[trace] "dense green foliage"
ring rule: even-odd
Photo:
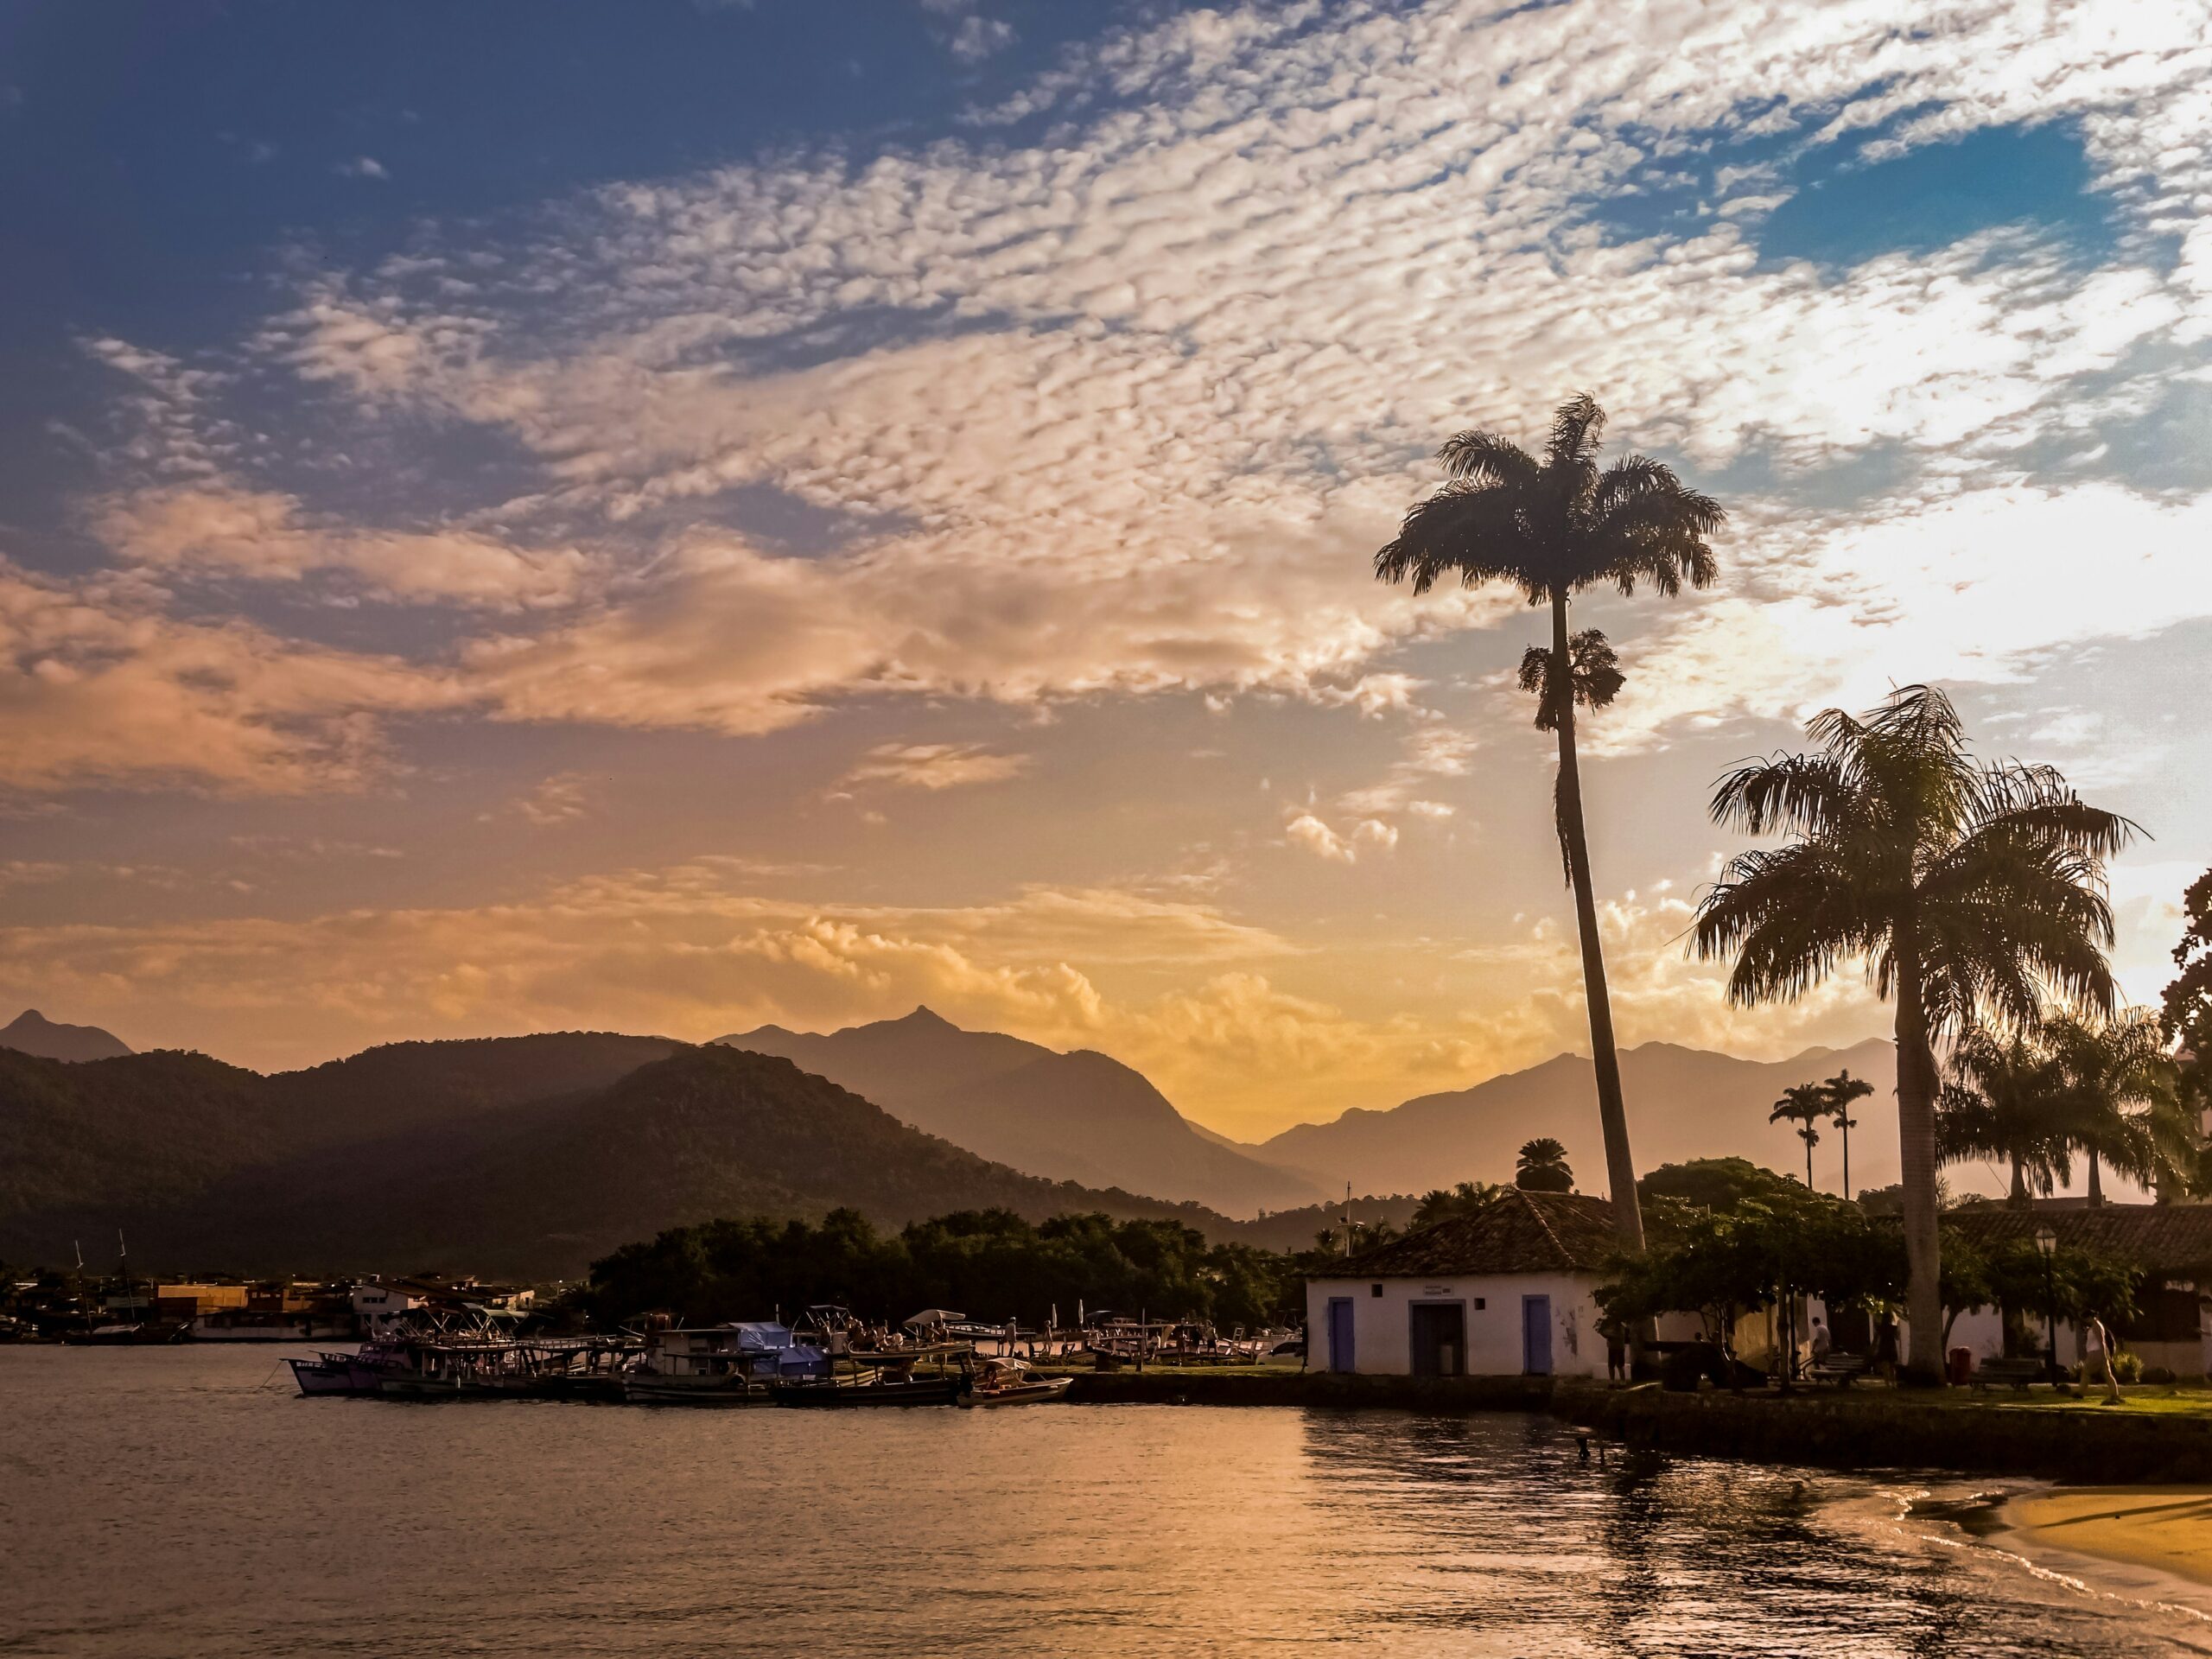
[[[1682,1163],[1661,1165],[1639,1180],[1639,1191],[1647,1205],[1656,1198],[1674,1198],[1687,1205],[1731,1214],[1748,1202],[1782,1199],[1796,1190],[1791,1181],[1744,1158],[1732,1156],[1692,1160]]]
[[[1903,1232],[1894,1217],[1870,1215],[1861,1205],[1817,1195],[1772,1177],[1776,1186],[1752,1197],[1746,1179],[1726,1210],[1696,1209],[1679,1198],[1657,1197],[1650,1211],[1652,1247],[1645,1255],[1615,1262],[1597,1299],[1610,1315],[1630,1322],[1668,1312],[1697,1313],[1714,1335],[1726,1331],[1737,1317],[1773,1305],[1791,1293],[1817,1296],[1831,1309],[1896,1309],[1904,1298],[1909,1270]],[[2093,1250],[2062,1244],[2048,1266],[2032,1238],[2013,1239],[1985,1251],[1958,1227],[1945,1228],[1942,1295],[1945,1338],[1956,1315],[1969,1307],[1996,1306],[2013,1313],[2040,1315],[2051,1300],[2062,1318],[2076,1319],[2087,1312],[2120,1323],[2134,1316],[2138,1267]]]
[[[1034,1224],[1005,1209],[961,1211],[910,1224],[897,1233],[880,1232],[857,1211],[840,1208],[817,1224],[759,1217],[672,1229],[597,1261],[575,1300],[595,1323],[610,1325],[651,1310],[669,1311],[690,1322],[766,1318],[779,1309],[786,1319],[811,1303],[842,1303],[870,1319],[894,1324],[924,1306],[950,1307],[990,1324],[1014,1319],[1039,1328],[1055,1311],[1063,1325],[1073,1325],[1078,1307],[1254,1327],[1302,1316],[1300,1262],[1243,1245],[1211,1245],[1198,1230],[1169,1220],[1116,1220],[1103,1214],[1065,1215]]]

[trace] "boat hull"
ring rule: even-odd
[[[621,1378],[620,1396],[626,1403],[650,1405],[677,1405],[726,1408],[748,1408],[774,1403],[774,1390],[766,1384],[740,1377],[689,1378],[630,1373]]]
[[[855,1409],[955,1405],[967,1388],[964,1378],[951,1378],[849,1386],[828,1383],[779,1384],[773,1390],[774,1402],[779,1406],[805,1408]]]
[[[1058,1377],[995,1389],[976,1389],[963,1395],[957,1403],[964,1408],[980,1408],[1052,1402],[1064,1399],[1071,1387],[1072,1378]]]
[[[374,1391],[357,1385],[348,1356],[334,1356],[314,1359],[291,1358],[288,1359],[301,1394],[308,1396],[357,1395]]]

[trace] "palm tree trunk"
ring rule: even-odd
[[[1644,1240],[1597,919],[1577,761],[1567,597],[1562,590],[1553,593],[1553,683],[1560,690],[1558,726],[1559,771],[1556,801],[1558,828],[1573,893],[1608,1178],[1618,1233],[1625,1248],[1641,1252]]]
[[[2103,1203],[2101,1181],[2101,1161],[2097,1149],[2093,1147],[2088,1149],[2088,1177],[2087,1198],[2089,1205],[2095,1206]]]
[[[1895,1024],[1904,1228],[1909,1262],[1907,1313],[1912,1334],[1906,1372],[1911,1381],[1935,1387],[1943,1383],[1940,1239],[1936,1182],[1937,1169],[1934,1106],[1937,1079],[1923,1002],[1916,943],[1907,934],[1896,941],[1898,970]]]
[[[1848,1122],[1846,1119],[1839,1118],[1839,1127],[1842,1140],[1842,1197],[1848,1202],[1853,1197],[1849,1178],[1848,1149]]]
[[[2023,1160],[2015,1154],[2011,1160],[2011,1185],[2007,1201],[2012,1207],[2024,1209],[2031,1207],[2027,1188]]]
[[[1806,1141],[1807,1175],[1807,1185],[1809,1193],[1813,1189],[1813,1143],[1809,1138]]]

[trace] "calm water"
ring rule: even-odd
[[[1573,1442],[1542,1419],[1132,1407],[828,1415],[775,1410],[720,1413],[542,1404],[405,1404],[295,1398],[270,1349],[113,1351],[0,1348],[0,1654],[162,1656],[890,1654],[1286,1655],[1317,1647],[1358,1654],[2145,1655],[2212,1651],[2212,1624],[2044,1578],[1932,1522],[1897,1518],[1913,1485],[1691,1460],[1579,1461]]]

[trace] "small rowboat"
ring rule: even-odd
[[[1046,1402],[1064,1399],[1072,1384],[1071,1376],[1039,1377],[1022,1361],[1009,1357],[982,1360],[972,1386],[958,1399],[962,1408],[980,1408]]]

